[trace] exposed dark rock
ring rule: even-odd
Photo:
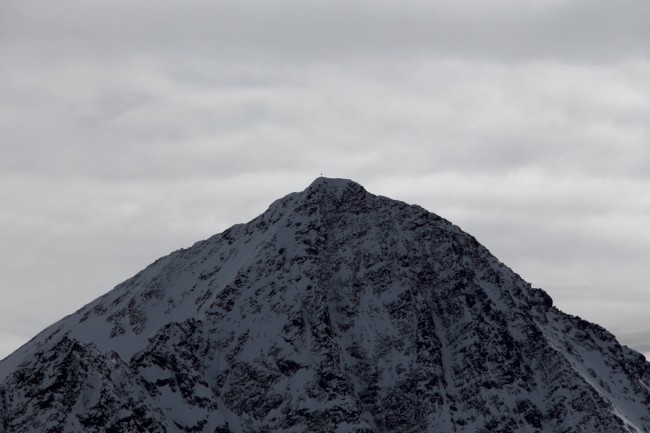
[[[650,364],[639,354],[621,345],[603,328],[557,310],[546,292],[532,287],[490,254],[477,240],[447,221],[418,207],[372,195],[352,181],[320,178],[301,193],[294,193],[275,202],[268,211],[251,221],[162,258],[110,292],[49,328],[0,364],[0,433],[45,432],[180,432],[225,433],[300,432],[377,433],[400,432],[559,432],[584,433],[650,432]]]

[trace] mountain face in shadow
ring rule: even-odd
[[[472,237],[444,219],[419,207],[367,193],[363,187],[349,180],[318,178],[305,190],[277,200],[259,217],[160,259],[109,292],[50,327],[0,363],[0,432],[201,432],[208,433],[297,432],[375,433],[400,432],[650,432],[650,365],[641,354],[622,346],[603,328],[557,310],[547,294],[525,282]]]

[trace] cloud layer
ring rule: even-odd
[[[515,2],[508,0],[442,2],[438,1],[255,1],[221,2],[117,1],[98,4],[68,0],[56,3],[5,1],[0,6],[0,134],[0,258],[7,271],[0,273],[0,357],[7,354],[47,325],[103,293],[156,258],[261,213],[276,198],[307,186],[319,174],[356,179],[372,192],[419,204],[463,227],[528,281],[549,291],[561,309],[607,326],[624,342],[650,353],[649,284],[650,238],[650,125],[650,31],[642,18],[650,15],[650,4],[638,1],[617,2],[569,0]]]

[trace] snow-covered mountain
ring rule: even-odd
[[[53,325],[0,363],[0,432],[365,432],[650,432],[650,365],[641,354],[620,345],[605,329],[555,309],[548,294],[529,285],[470,236],[451,223],[419,207],[371,194],[350,180],[319,178],[303,192],[293,193],[273,203],[266,212],[255,219],[162,258],[111,291]]]

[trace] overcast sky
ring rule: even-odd
[[[172,1],[2,0],[0,10],[0,359],[48,325],[81,307],[165,254],[259,215],[274,199],[304,188],[320,174],[354,179],[373,193],[421,205],[461,226],[534,286],[547,290],[561,310],[603,325],[624,343],[650,355],[650,25],[650,2],[643,0],[426,0],[302,0]]]

